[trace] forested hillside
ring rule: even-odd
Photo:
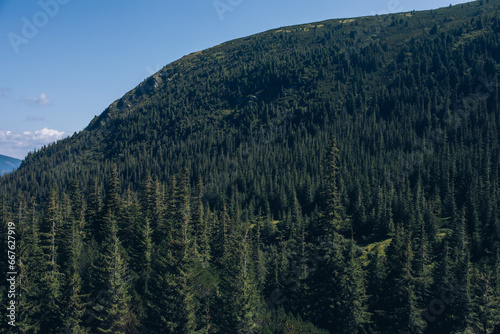
[[[500,333],[500,121],[498,76],[500,67],[500,1],[489,0],[428,11],[329,21],[281,28],[229,42],[187,56],[168,65],[108,107],[82,131],[29,155],[18,170],[0,178],[0,220],[5,228],[0,247],[6,251],[8,222],[14,222],[16,234],[17,302],[16,328],[12,329],[3,316],[0,333],[448,333]],[[1,305],[7,305],[7,280],[1,283]],[[1,262],[3,273],[9,272],[6,261]]]

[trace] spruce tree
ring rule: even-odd
[[[222,332],[251,333],[255,331],[258,326],[257,322],[259,315],[258,311],[261,304],[258,295],[251,258],[251,242],[249,232],[251,225],[247,224],[240,229],[229,229],[234,231],[229,236],[228,252],[224,266],[224,272],[221,278],[221,305],[224,305],[222,309],[223,313],[219,323],[220,328]]]
[[[177,333],[182,332],[181,321],[178,310],[180,305],[182,305],[182,296],[180,292],[179,281],[175,274],[176,272],[176,262],[172,254],[170,243],[164,239],[158,246],[154,253],[154,259],[152,263],[152,272],[150,282],[146,291],[145,306],[145,319],[142,320],[142,332],[152,334],[163,332],[166,333]]]
[[[18,317],[16,325],[21,333],[39,333],[41,320],[38,316],[43,306],[43,296],[41,295],[40,280],[42,269],[40,265],[44,261],[42,251],[40,247],[39,232],[36,210],[36,205],[34,199],[32,199],[22,223],[19,227],[18,243],[17,248],[18,266],[18,291],[19,295],[18,304]]]
[[[451,236],[454,248],[452,250],[454,280],[453,285],[455,296],[454,300],[450,303],[450,312],[451,322],[450,324],[455,331],[465,330],[470,327],[472,320],[471,282],[472,270],[470,259],[470,254],[466,232],[465,212],[462,211],[461,215],[455,221],[454,231]]]
[[[64,293],[66,298],[64,316],[64,327],[65,333],[81,334],[88,333],[88,328],[84,328],[84,317],[88,304],[85,300],[87,299],[88,295],[83,294],[82,289],[82,282],[77,265],[78,261],[75,261],[72,266],[67,281],[67,285],[65,286]]]
[[[414,257],[411,244],[411,233],[409,233],[402,227],[398,227],[396,234],[392,240],[387,250],[387,274],[384,281],[384,288],[385,292],[382,302],[385,307],[384,312],[384,321],[381,325],[381,328],[395,332],[401,331],[415,334],[422,333],[425,327],[425,323],[421,316],[421,312],[417,306],[417,299],[415,293],[415,280],[412,265],[412,261]]]
[[[344,293],[343,289],[347,278],[344,274],[345,264],[345,253],[346,241],[342,236],[335,234],[332,239],[327,241],[322,246],[327,248],[316,251],[317,255],[321,254],[321,261],[316,270],[312,272],[308,278],[307,282],[309,294],[307,316],[316,324],[320,327],[335,332],[341,330],[342,300]],[[315,245],[315,247],[320,247],[320,245]]]
[[[80,211],[81,199],[78,193],[75,183],[73,183],[72,208],[72,214],[71,239],[67,240],[68,244],[69,257],[68,270],[63,289],[63,293],[65,297],[64,306],[64,328],[66,333],[88,333],[88,328],[84,328],[84,315],[88,306],[87,300],[89,295],[83,293],[82,279],[80,274],[81,270],[80,266],[82,261],[83,244],[84,236],[84,226],[81,222],[84,211]]]
[[[454,286],[454,280],[452,266],[452,260],[450,256],[450,249],[448,244],[445,240],[441,254],[441,259],[438,260],[435,266],[433,276],[433,284],[431,290],[432,291],[431,296],[422,314],[427,323],[427,331],[431,333],[436,333],[451,332],[452,328],[453,318],[452,311],[449,304],[456,298],[456,294]],[[442,299],[443,295],[445,300]],[[431,301],[436,300],[434,303]]]
[[[472,291],[473,298],[472,303],[473,307],[472,326],[475,332],[484,334],[491,333],[498,322],[500,315],[498,307],[498,295],[495,294],[491,279],[491,272],[484,273],[476,269],[474,269],[473,282],[474,291]]]
[[[339,152],[336,139],[334,139],[325,157],[324,172],[324,189],[322,195],[324,203],[323,215],[319,222],[318,234],[330,237],[342,227],[346,227],[344,222],[345,210],[342,204],[338,186],[339,156]]]
[[[366,292],[369,297],[368,300],[368,312],[370,312],[372,321],[369,332],[374,333],[382,333],[382,328],[378,329],[378,325],[382,322],[383,317],[381,313],[384,307],[382,300],[383,294],[385,293],[383,281],[385,277],[385,268],[382,256],[378,246],[376,246],[375,250],[369,253],[368,258],[369,262],[366,271],[366,277],[367,283],[366,288]]]
[[[114,167],[110,175],[107,183],[106,194],[104,205],[100,219],[101,223],[101,231],[99,231],[100,251],[94,260],[92,266],[92,278],[91,287],[93,291],[92,297],[95,298],[95,302],[91,305],[91,311],[94,318],[90,324],[92,331],[106,333],[119,333],[132,323],[132,315],[130,301],[130,280],[128,276],[126,260],[124,258],[122,247],[118,236],[119,230],[117,221],[122,207],[120,195],[119,196],[120,183],[116,167]]]
[[[432,279],[430,268],[430,258],[428,249],[429,249],[424,221],[420,219],[420,231],[418,240],[415,243],[415,255],[413,263],[415,282],[415,292],[418,304],[420,308],[424,308],[429,296]]]
[[[131,302],[129,281],[126,264],[122,254],[121,245],[117,235],[117,231],[115,225],[117,223],[112,222],[111,239],[107,238],[110,250],[105,258],[107,279],[107,286],[100,301],[93,306],[96,316],[96,328],[98,333],[123,333],[126,329],[131,330],[130,326],[132,323]]]
[[[87,198],[87,204],[85,212],[85,221],[87,222],[86,235],[86,240],[89,241],[93,238],[98,241],[101,229],[101,222],[100,213],[102,204],[100,191],[97,178],[94,178],[91,182],[89,192]]]
[[[370,321],[370,315],[367,310],[368,308],[368,298],[366,294],[366,283],[361,263],[360,256],[356,251],[357,247],[353,239],[348,244],[346,248],[344,276],[344,286],[342,287],[341,306],[338,323],[339,325],[338,333],[364,333]]]
[[[40,296],[44,296],[44,306],[39,308],[39,313],[35,315],[40,321],[40,332],[45,333],[59,333],[61,329],[62,317],[63,317],[61,288],[64,278],[59,266],[57,256],[59,236],[60,218],[58,193],[55,187],[50,193],[45,206],[44,214],[40,228],[40,243],[42,252],[41,275],[39,283]]]

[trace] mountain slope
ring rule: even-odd
[[[31,245],[21,256],[27,283],[26,305],[34,305],[21,321],[25,327],[45,332],[61,332],[60,323],[94,332],[282,333],[294,331],[316,333],[433,333],[492,332],[499,331],[500,254],[500,99],[498,80],[500,65],[500,2],[488,0],[429,11],[327,21],[281,28],[229,42],[187,56],[167,66],[116,101],[79,133],[28,155],[19,170],[0,178],[1,221],[17,220],[21,240]],[[73,292],[66,301],[58,287]],[[89,322],[81,314],[99,313]],[[54,307],[38,307],[47,299]],[[67,311],[60,313],[58,305],[66,305]],[[58,319],[37,323],[36,319]]]
[[[0,176],[13,171],[18,168],[21,164],[22,160],[6,156],[0,155]]]
[[[95,162],[120,162],[130,156],[136,157],[129,169],[139,171],[130,182],[135,185],[143,176],[146,170],[163,179],[190,162],[181,157],[186,153],[196,168],[208,173],[207,166],[197,166],[202,156],[226,153],[225,158],[210,162],[211,177],[224,183],[233,165],[242,165],[241,157],[235,154],[238,150],[245,156],[258,147],[276,144],[276,134],[301,131],[298,137],[320,130],[320,135],[333,133],[350,141],[351,134],[326,131],[326,127],[338,127],[339,132],[346,128],[337,122],[349,122],[359,128],[373,128],[367,137],[358,132],[354,141],[367,141],[371,145],[384,136],[381,129],[396,130],[401,122],[418,131],[408,138],[390,138],[390,145],[408,149],[420,145],[424,133],[445,127],[444,109],[460,104],[462,99],[475,93],[476,88],[485,91],[481,84],[495,76],[497,45],[483,44],[484,51],[475,46],[497,33],[495,19],[479,28],[478,23],[471,23],[474,19],[483,20],[496,10],[497,2],[492,1],[482,6],[474,3],[428,12],[329,21],[279,29],[233,41],[185,57],[167,66],[110,106],[83,131],[70,138],[28,157],[21,174],[44,170],[49,181],[56,173],[66,180],[82,169],[94,175],[97,171]],[[39,185],[34,184],[29,192],[40,199]],[[425,113],[429,100],[433,100],[431,120]],[[471,54],[481,53],[480,59],[471,59]],[[418,91],[410,91],[414,84],[423,88]],[[411,110],[411,114],[402,113],[402,109]],[[477,62],[486,62],[486,67]]]

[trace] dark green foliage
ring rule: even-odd
[[[61,239],[60,234],[61,218],[57,191],[54,187],[50,193],[45,205],[44,212],[40,227],[40,246],[42,254],[42,258],[39,264],[40,268],[39,281],[37,285],[39,292],[38,298],[43,298],[42,305],[39,305],[37,313],[30,315],[35,319],[40,320],[40,333],[59,333],[61,329],[61,324],[60,320],[63,312],[62,307],[62,283],[64,279],[64,275],[60,270],[60,266],[58,263],[58,250]]]
[[[182,305],[182,297],[180,293],[179,283],[176,279],[176,273],[174,259],[170,250],[167,242],[163,241],[158,246],[154,256],[155,260],[152,265],[152,274],[145,297],[145,318],[142,322],[142,327],[144,327],[144,333],[157,333],[161,332],[170,333],[174,333],[183,331],[179,328],[181,319],[178,314],[180,305]]]
[[[415,288],[416,281],[413,269],[411,264],[414,258],[411,242],[411,233],[401,227],[398,227],[395,235],[387,249],[387,274],[384,281],[384,288],[385,292],[382,298],[384,321],[380,328],[383,330],[389,330],[393,332],[401,331],[411,333],[423,333],[425,323],[421,316],[421,311],[418,306]]]
[[[325,330],[319,329],[309,322],[301,320],[301,317],[296,317],[292,314],[287,314],[284,308],[281,307],[276,310],[269,312],[264,319],[263,322],[262,328],[257,331],[257,333],[266,334],[282,333],[321,334],[325,334],[330,333]]]
[[[106,259],[107,271],[107,289],[104,294],[103,302],[98,303],[94,306],[94,310],[98,315],[96,316],[97,328],[97,332],[102,333],[123,333],[126,329],[131,330],[129,324],[133,321],[129,313],[131,308],[130,304],[131,300],[129,291],[129,285],[127,277],[127,271],[126,264],[121,254],[121,245],[117,237],[115,228],[113,230],[111,240],[105,240],[111,243],[111,250],[110,257]]]
[[[339,158],[340,160],[336,139],[334,139],[331,146],[327,152],[324,167],[324,189],[322,195],[324,202],[323,215],[320,221],[318,232],[319,234],[324,235],[330,238],[343,227],[345,228],[347,224],[345,222],[345,211],[340,196],[340,192],[338,188],[339,178]]]
[[[16,223],[18,246],[19,331],[23,333],[266,333],[500,333],[500,254],[500,123],[498,73],[500,60],[498,0],[492,0],[436,10],[323,22],[273,30],[223,44],[187,56],[167,66],[107,108],[80,133],[30,154],[17,171],[0,177],[0,221],[3,231],[10,220]],[[1,302],[5,302],[6,281],[0,282]],[[5,260],[0,262],[3,272],[7,272]]]

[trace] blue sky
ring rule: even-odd
[[[320,0],[148,0],[140,1],[120,0],[0,0],[0,154],[21,158],[34,149],[83,129],[95,115],[99,115],[108,105],[167,64],[192,52],[205,49],[229,40],[284,26],[336,18],[344,18],[442,7],[467,1],[433,0],[360,0],[356,1]]]

